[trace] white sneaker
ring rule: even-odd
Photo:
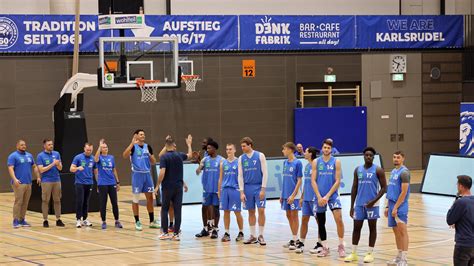
[[[396,257],[393,259],[389,261],[387,261],[387,265],[392,266],[398,265],[401,261],[401,258],[397,256],[398,257]]]
[[[83,221],[83,225],[86,226],[91,227],[92,225],[92,223],[86,219],[86,220]]]
[[[81,228],[82,227],[82,223],[81,220],[77,220],[76,224],[76,228]]]

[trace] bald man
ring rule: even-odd
[[[35,173],[37,180],[41,180],[37,167],[35,164],[32,154],[26,151],[26,142],[23,140],[17,140],[16,147],[17,150],[9,155],[7,163],[8,167],[8,171],[11,179],[11,183],[14,193],[15,198],[13,208],[13,228],[30,227],[31,225],[25,221],[25,217],[31,194],[32,174],[32,170]]]

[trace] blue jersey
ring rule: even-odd
[[[203,166],[202,183],[204,192],[211,193],[217,193],[218,191],[218,183],[220,171],[220,163],[223,158],[219,155],[218,155],[214,158],[208,156],[203,159]]]
[[[49,152],[43,151],[37,155],[37,159],[36,164],[41,166],[46,167],[53,163],[55,159],[61,161],[61,159],[60,154],[56,151]],[[60,182],[60,174],[58,169],[57,166],[53,166],[51,169],[41,174],[42,178],[42,182]]]
[[[395,202],[397,201],[401,193],[401,189],[402,181],[400,177],[403,172],[406,171],[409,175],[409,170],[404,166],[403,166],[398,169],[393,169],[390,176],[389,183],[387,189],[387,199],[388,199]],[[408,201],[409,196],[410,192],[410,186],[408,186],[408,191],[404,201],[401,205],[405,205]]]
[[[14,167],[14,172],[17,179],[23,184],[32,184],[32,167],[35,163],[33,157],[30,153],[26,152],[15,151],[8,156],[7,165]],[[13,183],[13,180],[10,182]]]
[[[79,154],[80,155],[75,156],[72,162],[72,164],[73,164],[78,167],[82,166],[85,170],[79,171],[79,170],[75,172],[75,184],[79,184],[92,185],[93,183],[93,169],[97,168],[96,167],[96,164],[93,156],[87,156],[83,153]]]
[[[98,174],[98,182],[97,180],[98,185],[116,185],[116,180],[114,172],[115,164],[114,156],[110,155],[100,155],[99,157],[99,161],[97,162]]]
[[[366,205],[370,201],[374,199],[377,195],[379,191],[380,186],[379,185],[379,180],[376,171],[378,167],[377,165],[373,164],[370,168],[366,169],[363,164],[357,168],[358,185],[357,196],[356,194],[355,205],[357,207],[362,207]],[[376,206],[378,205],[378,201],[375,205]]]
[[[134,151],[132,155],[131,153],[132,172],[145,173],[149,173],[151,168],[150,157],[150,153],[148,148],[148,144],[145,143],[142,148],[138,144],[134,144]]]
[[[311,177],[312,163],[308,163],[305,167],[304,172],[304,180],[303,184],[304,196],[304,201],[314,201],[316,196],[312,187],[311,181]]]
[[[328,162],[325,162],[322,157],[317,158],[316,165],[317,169],[316,184],[317,182],[319,192],[323,198],[328,193],[336,181],[336,157],[331,156]],[[330,199],[336,199],[338,196],[338,189],[331,195]]]
[[[246,154],[241,155],[240,158],[242,167],[244,184],[247,185],[262,185],[263,178],[263,174],[261,166],[260,156],[260,152],[256,151],[254,151],[252,156],[250,157]]]
[[[295,158],[291,163],[288,159],[284,161],[283,166],[283,184],[282,188],[281,197],[284,199],[288,199],[294,191],[299,178],[303,177],[302,169],[302,165],[301,161]],[[298,191],[297,196],[296,194],[295,199],[299,199],[302,192]]]
[[[222,185],[221,183],[222,188],[232,188],[239,189],[238,178],[238,159],[235,159],[235,160],[231,162],[227,160],[223,160],[223,174]]]

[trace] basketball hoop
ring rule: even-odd
[[[160,81],[161,80],[154,80],[136,79],[136,83],[138,88],[140,88],[142,95],[141,102],[146,103],[152,102],[156,102],[157,100],[157,93]]]
[[[196,83],[201,80],[199,75],[181,75],[181,79],[183,80],[186,85],[186,91],[189,92],[195,92],[196,88]]]

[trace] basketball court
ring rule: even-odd
[[[44,229],[39,226],[43,220],[39,213],[28,213],[29,222],[36,226],[13,231],[9,220],[3,218],[0,231],[2,256],[0,263],[12,265],[42,265],[87,264],[96,265],[105,263],[112,264],[144,265],[151,264],[213,265],[220,264],[281,265],[348,265],[336,255],[337,237],[332,217],[328,218],[328,237],[332,255],[322,259],[308,253],[309,248],[302,254],[296,254],[281,247],[288,241],[290,233],[284,212],[280,210],[278,200],[268,201],[267,206],[266,248],[256,245],[247,246],[234,241],[223,243],[218,239],[196,239],[193,235],[201,230],[200,216],[201,212],[199,205],[187,205],[183,207],[182,237],[180,242],[166,241],[159,240],[156,230],[145,228],[143,232],[135,232],[131,210],[129,187],[123,187],[119,194],[119,203],[121,219],[125,229],[113,229],[101,230],[98,222],[92,228],[78,229],[74,227],[75,217],[71,214],[62,216],[67,227],[59,229],[55,228]],[[412,194],[410,201],[411,208],[408,230],[410,237],[410,265],[450,265],[452,260],[453,230],[448,229],[445,220],[446,213],[451,204],[451,198],[430,195]],[[392,231],[386,225],[386,218],[381,218],[378,225],[378,236],[375,252],[376,261],[370,265],[384,265],[397,254]],[[1,195],[1,212],[5,217],[11,214],[12,194],[6,193]],[[309,227],[308,237],[305,242],[309,245],[314,245],[317,240],[316,223],[312,220]],[[346,242],[350,242],[352,223],[347,211],[343,212]],[[359,249],[361,253],[367,251],[368,231],[364,226]],[[232,217],[231,228],[231,235],[234,239],[237,233],[234,217]],[[90,220],[94,222],[100,220],[98,213],[92,213]],[[341,198],[343,206],[350,203],[350,198],[346,196]],[[114,224],[111,218],[108,223]],[[141,216],[147,216],[144,211]]]

